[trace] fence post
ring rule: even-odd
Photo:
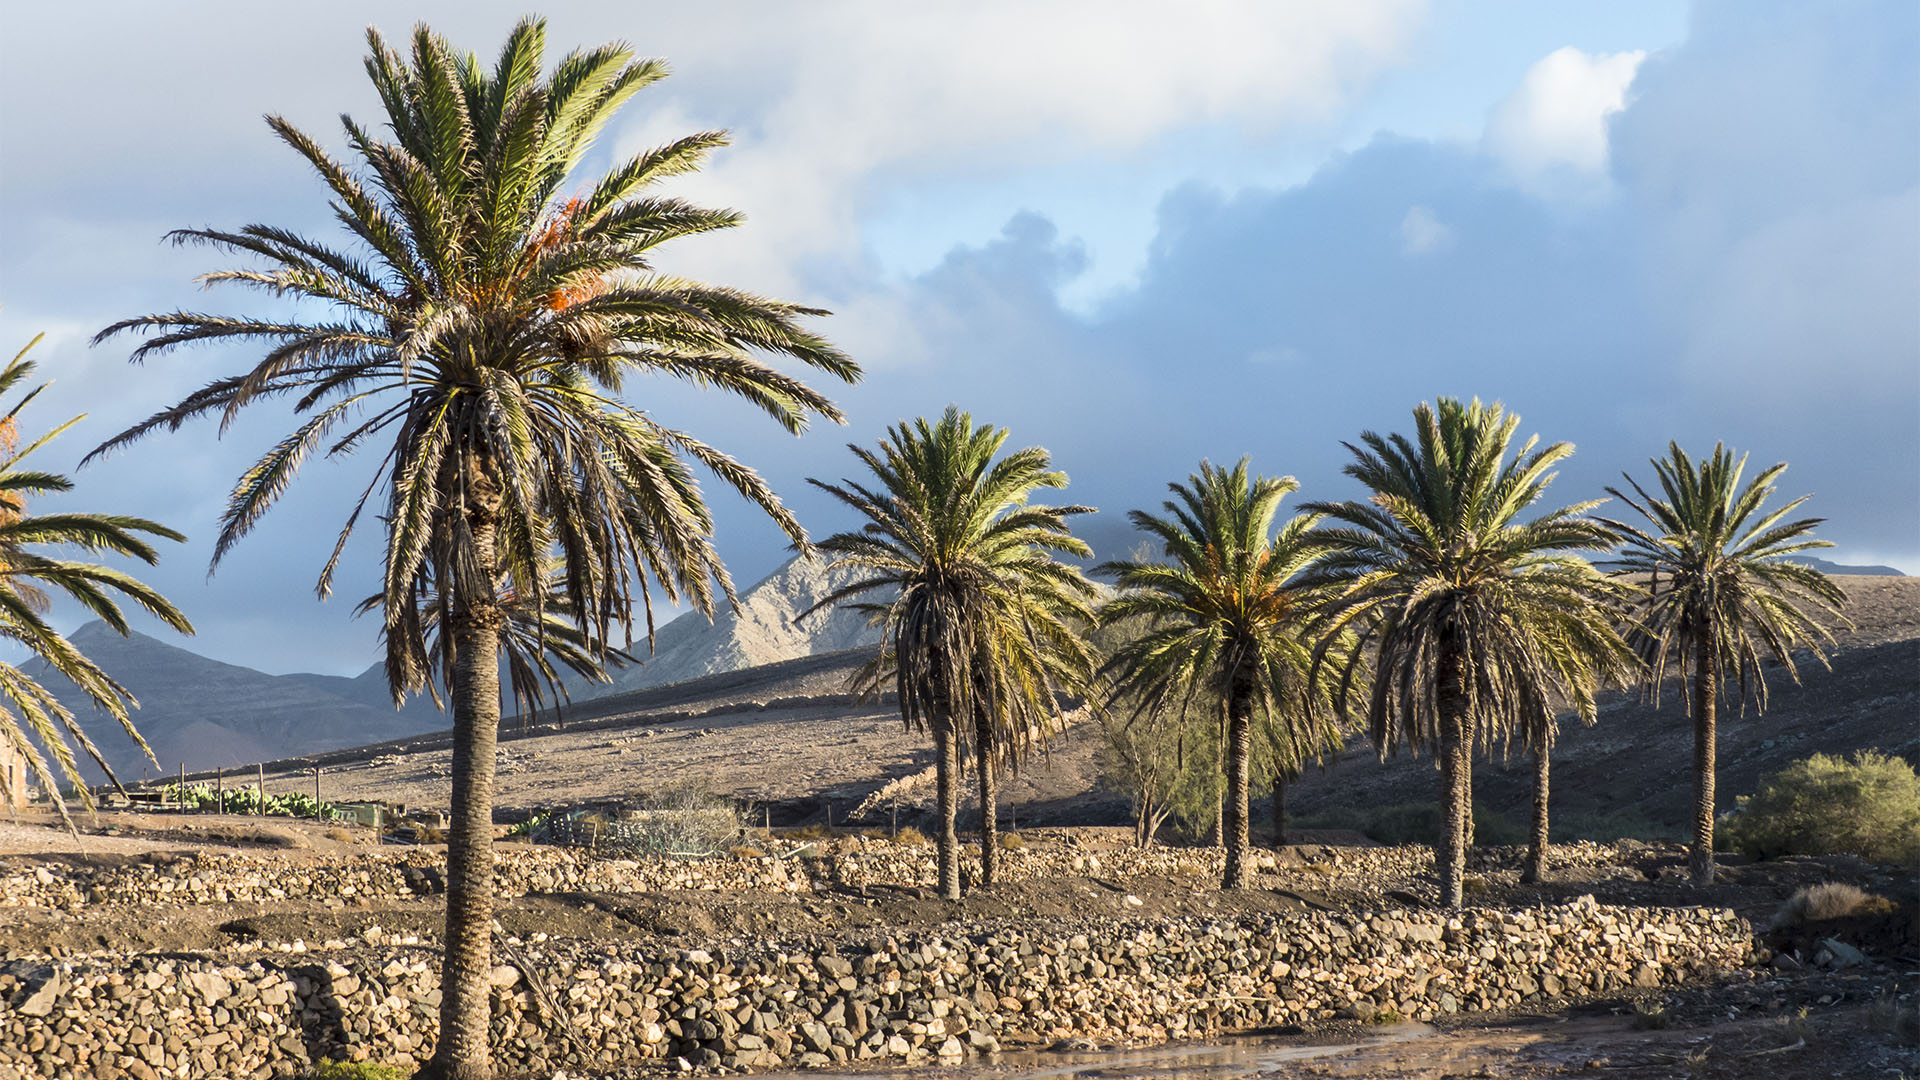
[[[216,813],[224,814],[224,772],[223,767],[216,767]]]
[[[256,804],[257,816],[266,817],[264,797],[264,763],[257,763],[257,793]]]
[[[316,820],[322,819],[321,800],[321,767],[317,765],[314,768],[314,791],[315,813]]]
[[[186,768],[183,761],[179,766],[179,779],[177,792],[179,809],[184,811],[186,807]]]

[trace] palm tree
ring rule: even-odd
[[[1018,762],[1034,737],[1060,722],[1059,694],[1084,692],[1092,679],[1093,657],[1080,632],[1091,619],[1092,582],[1055,555],[1087,557],[1091,550],[1069,532],[1069,518],[1092,508],[1028,504],[1035,491],[1066,487],[1067,474],[1053,469],[1047,450],[1031,446],[996,459],[1009,434],[950,406],[936,423],[921,419],[892,426],[876,451],[850,446],[878,484],[811,482],[867,517],[862,529],[832,535],[817,544],[835,563],[864,573],[802,614],[877,591],[888,598],[852,603],[884,630],[882,652],[857,678],[868,691],[892,683],[907,728],[929,732],[935,744],[939,811],[939,889],[948,900],[960,898],[956,820],[963,745],[971,735],[975,747],[983,818],[982,878],[991,884],[995,860],[995,775],[1001,763]]]
[[[48,589],[62,593],[124,636],[131,630],[116,593],[184,635],[194,631],[184,614],[157,592],[124,572],[95,564],[56,558],[45,553],[43,548],[69,546],[156,563],[158,554],[141,534],[182,542],[181,534],[144,518],[79,512],[31,514],[28,499],[73,490],[68,476],[33,468],[26,460],[84,417],[76,416],[20,449],[18,416],[46,385],[30,389],[0,417],[0,637],[14,643],[72,682],[121,727],[157,767],[158,761],[133,724],[129,709],[138,705],[133,696],[45,621],[52,602]],[[89,813],[95,808],[91,791],[80,775],[72,746],[77,745],[118,788],[120,781],[74,714],[37,681],[12,663],[0,663],[0,738],[20,758],[70,830],[74,827],[54,776],[39,748],[43,746]],[[37,334],[0,373],[0,396],[14,391],[37,369],[27,354],[43,337]],[[12,790],[10,771],[0,769],[0,804],[12,805],[23,793]]]
[[[271,225],[177,231],[172,239],[257,258],[265,267],[215,271],[203,280],[252,286],[293,302],[280,319],[178,312],[130,318],[102,330],[99,340],[130,330],[155,333],[131,354],[136,361],[190,344],[242,342],[265,350],[252,370],[214,382],[102,445],[97,454],[211,413],[226,423],[250,404],[289,395],[304,421],[237,481],[215,546],[214,563],[251,529],[313,452],[342,455],[374,441],[386,443],[377,468],[321,573],[317,593],[328,595],[344,544],[373,494],[384,486],[385,566],[380,590],[387,675],[397,701],[432,678],[423,607],[431,597],[453,649],[444,670],[456,734],[440,1040],[424,1076],[486,1077],[492,876],[491,786],[500,701],[501,581],[538,605],[553,560],[574,620],[597,643],[641,616],[652,634],[652,589],[706,613],[734,590],[712,543],[712,520],[691,466],[701,466],[767,513],[798,544],[803,530],[757,473],[727,455],[620,398],[627,377],[654,373],[737,394],[797,434],[816,416],[841,419],[828,399],[756,357],[770,351],[851,382],[859,367],[798,322],[821,311],[657,273],[653,251],[669,240],[733,226],[740,217],[648,191],[657,181],[695,169],[725,135],[706,131],[639,154],[566,196],[575,169],[617,108],[667,70],[617,44],[572,52],[544,76],[544,23],[530,18],[516,26],[490,69],[420,25],[405,56],[370,30],[367,70],[382,100],[386,133],[343,120],[352,169],[278,116],[268,125],[318,172],[350,237],[343,249]]]
[[[1470,824],[1472,751],[1527,734],[1551,720],[1563,701],[1591,721],[1597,685],[1633,671],[1634,656],[1612,625],[1627,588],[1595,570],[1578,552],[1611,548],[1615,541],[1605,526],[1585,516],[1596,501],[1549,510],[1525,523],[1517,515],[1541,500],[1556,464],[1574,451],[1567,442],[1536,449],[1536,436],[1508,454],[1519,419],[1502,408],[1444,398],[1415,408],[1416,440],[1365,432],[1345,472],[1372,490],[1370,500],[1310,505],[1337,524],[1316,534],[1323,557],[1315,576],[1340,592],[1326,603],[1319,625],[1322,633],[1350,630],[1366,635],[1374,667],[1364,715],[1382,756],[1402,743],[1437,756],[1441,771],[1442,841],[1436,859],[1445,905],[1461,906]],[[1315,661],[1340,678],[1335,697],[1344,713],[1349,708],[1358,656],[1341,658],[1328,652]]]
[[[1098,572],[1114,577],[1120,594],[1100,608],[1102,626],[1136,619],[1143,631],[1115,649],[1101,669],[1114,696],[1149,711],[1217,710],[1225,718],[1224,888],[1244,888],[1250,831],[1249,807],[1255,724],[1267,726],[1269,754],[1278,770],[1297,770],[1329,748],[1327,703],[1309,687],[1312,646],[1305,632],[1318,595],[1301,576],[1315,557],[1308,535],[1321,519],[1311,514],[1296,516],[1274,529],[1280,502],[1298,486],[1292,477],[1253,476],[1245,457],[1229,470],[1204,462],[1186,484],[1169,484],[1176,498],[1163,503],[1165,517],[1132,510],[1129,520],[1161,545],[1162,560],[1140,558],[1104,563]]]
[[[1672,442],[1666,459],[1651,460],[1665,498],[1655,498],[1626,476],[1635,496],[1607,489],[1650,522],[1651,532],[1617,521],[1607,522],[1625,544],[1615,572],[1643,580],[1645,590],[1629,640],[1646,664],[1645,686],[1657,705],[1660,686],[1672,664],[1683,683],[1691,674],[1693,685],[1689,706],[1694,722],[1695,821],[1689,868],[1696,885],[1712,883],[1717,705],[1726,673],[1738,678],[1738,701],[1752,700],[1762,712],[1768,701],[1762,659],[1774,658],[1798,682],[1792,650],[1808,646],[1822,665],[1833,634],[1814,614],[1841,617],[1846,595],[1819,571],[1788,557],[1831,544],[1810,536],[1821,518],[1784,519],[1811,496],[1763,512],[1786,463],[1775,464],[1741,486],[1746,461],[1717,443],[1711,456],[1696,464]]]

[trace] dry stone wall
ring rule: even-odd
[[[428,849],[385,850],[292,863],[283,859],[201,853],[194,857],[106,868],[50,864],[0,873],[0,905],[72,910],[87,904],[213,904],[294,899],[345,902],[355,898],[398,899],[440,890],[445,857]],[[788,845],[782,851],[757,857],[696,860],[670,858],[601,859],[568,849],[506,845],[499,847],[496,880],[499,895],[510,897],[554,891],[643,892],[678,889],[803,891],[822,886],[904,885],[930,887],[938,880],[933,848],[846,836],[828,846]],[[1223,858],[1219,848],[1157,848],[1085,852],[1053,846],[1003,851],[1001,873],[1008,882],[1072,876],[1215,878],[1221,873]],[[1288,849],[1281,854],[1252,851],[1258,869],[1309,873],[1317,883],[1375,890],[1386,881],[1403,883],[1431,872],[1431,851],[1425,847]],[[1609,864],[1619,857],[1602,845],[1555,845],[1550,852],[1556,866]],[[1479,869],[1494,870],[1517,866],[1518,849],[1483,849],[1474,853]]]
[[[1161,1039],[1388,1011],[1412,1018],[1707,978],[1752,961],[1752,928],[1726,910],[1605,908],[1588,899],[1536,910],[1266,916],[1232,921],[1172,920],[1072,925],[990,924],[965,933],[847,943],[795,942],[681,950],[554,944],[506,949],[494,974],[494,1042],[502,1066],[535,1070],[679,1057],[696,1066],[822,1065],[846,1060],[959,1060],[1010,1044],[1070,1038]],[[438,999],[434,953],[420,949],[369,948],[296,963],[145,957],[124,961],[15,961],[0,967],[0,1076],[265,1077],[294,1075],[316,1059],[409,1061],[425,1057],[434,1041]]]

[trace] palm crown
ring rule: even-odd
[[[1648,685],[1656,694],[1670,663],[1686,678],[1696,663],[1696,642],[1711,640],[1719,670],[1736,674],[1744,698],[1750,691],[1762,708],[1767,700],[1761,662],[1772,657],[1797,679],[1792,650],[1811,645],[1824,663],[1821,645],[1832,642],[1831,631],[1814,613],[1839,614],[1846,597],[1823,573],[1788,556],[1832,545],[1811,535],[1821,518],[1786,519],[1808,499],[1804,496],[1771,510],[1762,510],[1786,464],[1776,464],[1741,485],[1746,460],[1719,446],[1697,465],[1677,444],[1670,444],[1668,459],[1651,461],[1664,498],[1656,498],[1627,476],[1633,495],[1606,489],[1650,522],[1651,532],[1620,521],[1607,521],[1624,543],[1616,569],[1642,579],[1646,590],[1631,643],[1648,666]]]
[[[64,475],[33,468],[26,460],[83,418],[75,417],[21,448],[18,424],[20,411],[44,389],[44,384],[27,391],[0,419],[0,636],[13,641],[78,687],[154,760],[152,752],[133,725],[128,708],[138,705],[133,696],[45,621],[53,591],[64,595],[123,635],[131,631],[117,594],[183,634],[194,632],[186,617],[160,594],[124,572],[91,563],[56,558],[40,550],[48,546],[75,546],[90,552],[132,557],[152,566],[158,553],[143,535],[183,541],[181,534],[143,518],[79,512],[33,514],[28,499],[72,490],[73,482]],[[29,738],[48,749],[58,770],[89,810],[93,807],[91,792],[81,776],[71,744],[78,746],[116,784],[113,771],[71,711],[37,681],[11,663],[0,663],[0,737],[25,761],[37,785],[49,793],[59,790],[55,775]],[[25,356],[40,339],[37,335],[0,374],[0,394],[10,393],[31,376],[37,366]],[[64,802],[55,797],[53,804],[66,820]],[[10,782],[6,771],[0,769],[0,787]],[[7,789],[0,796],[18,796]]]
[[[1342,590],[1325,608],[1324,626],[1366,631],[1378,655],[1366,711],[1376,743],[1384,750],[1402,740],[1424,751],[1438,747],[1441,694],[1460,693],[1476,740],[1487,746],[1549,723],[1559,708],[1570,706],[1586,721],[1596,713],[1591,687],[1632,671],[1632,658],[1613,626],[1615,611],[1631,589],[1597,572],[1580,552],[1609,549],[1615,541],[1605,525],[1588,516],[1598,499],[1548,510],[1525,522],[1518,516],[1543,498],[1557,464],[1574,451],[1568,442],[1539,447],[1534,435],[1507,457],[1520,418],[1499,406],[1442,398],[1436,410],[1424,404],[1414,409],[1418,441],[1366,432],[1344,471],[1373,490],[1369,500],[1311,505],[1337,524],[1318,533],[1324,555],[1316,576]],[[1451,656],[1457,687],[1442,687],[1443,653]],[[1337,667],[1344,677],[1359,670],[1345,661]],[[1343,709],[1351,698],[1344,682],[1339,695]]]
[[[389,527],[383,592],[390,674],[397,693],[421,686],[428,669],[419,599],[460,595],[484,604],[493,575],[469,572],[478,553],[462,514],[497,503],[497,561],[519,595],[542,596],[542,557],[556,545],[575,619],[599,632],[631,616],[636,592],[651,631],[650,579],[670,602],[685,594],[703,612],[733,588],[709,538],[712,521],[688,462],[696,462],[765,510],[798,542],[802,528],[757,474],[729,456],[619,400],[627,375],[652,372],[739,394],[796,433],[814,416],[841,417],[827,398],[754,358],[755,350],[782,353],[850,382],[860,371],[850,359],[795,321],[817,310],[660,274],[650,260],[665,241],[738,224],[739,215],[648,192],[660,180],[695,169],[725,136],[706,131],[632,157],[571,198],[561,191],[616,108],[667,71],[614,45],[571,53],[542,79],[543,24],[519,24],[491,70],[419,27],[408,60],[371,31],[367,70],[380,93],[393,139],[382,140],[350,119],[342,121],[359,169],[350,169],[280,117],[268,118],[274,132],[308,161],[332,191],[334,211],[360,250],[341,250],[273,226],[178,230],[172,238],[262,258],[266,268],[214,271],[203,280],[247,285],[299,301],[311,319],[235,318],[183,311],[124,320],[100,332],[153,331],[134,359],[193,343],[245,340],[268,349],[252,371],[216,382],[105,443],[96,454],[211,412],[226,422],[251,402],[290,394],[306,420],[243,475],[233,491],[215,547],[215,563],[269,508],[313,452],[344,453],[380,437],[389,440],[379,474],[348,519],[317,586],[325,596],[346,541],[376,485],[385,481]]]
[[[1308,535],[1321,519],[1313,514],[1298,515],[1273,529],[1281,500],[1298,487],[1292,478],[1251,477],[1246,458],[1227,470],[1204,462],[1189,484],[1168,485],[1177,498],[1164,503],[1165,517],[1132,510],[1129,520],[1161,543],[1164,560],[1129,560],[1104,563],[1098,571],[1113,578],[1120,593],[1100,609],[1103,626],[1136,619],[1146,629],[1114,650],[1102,667],[1116,693],[1140,709],[1184,714],[1196,707],[1213,714],[1237,677],[1246,679],[1255,713],[1268,720],[1279,740],[1274,747],[1290,771],[1319,754],[1330,740],[1330,713],[1313,709],[1306,695],[1311,649],[1303,635],[1313,604],[1313,592],[1301,587],[1300,576],[1316,557]]]

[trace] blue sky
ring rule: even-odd
[[[803,481],[848,474],[847,441],[872,442],[890,422],[957,403],[1053,451],[1074,479],[1071,497],[1111,510],[1088,525],[1099,543],[1125,544],[1124,509],[1153,503],[1204,456],[1298,476],[1304,498],[1345,497],[1343,438],[1405,428],[1411,406],[1440,394],[1498,398],[1523,416],[1523,430],[1578,444],[1553,494],[1587,499],[1676,440],[1699,452],[1720,438],[1764,464],[1787,460],[1786,494],[1810,493],[1840,559],[1920,569],[1920,10],[1910,3],[1321,3],[1136,4],[910,6],[714,4],[655,10],[610,1],[549,8],[553,50],[618,38],[672,62],[676,75],[631,103],[589,168],[691,130],[725,126],[736,142],[679,192],[748,213],[745,227],[668,251],[667,268],[834,308],[821,327],[868,367],[864,384],[838,393],[851,422],[791,440],[742,405],[663,385],[634,388],[635,400],[760,467],[819,534],[851,525]],[[258,302],[192,284],[217,258],[159,244],[167,228],[268,222],[328,233],[322,193],[258,120],[270,110],[337,144],[337,114],[376,115],[359,63],[369,22],[395,37],[422,18],[465,47],[491,54],[520,10],[511,4],[77,4],[10,12],[11,53],[0,83],[0,343],[49,334],[36,354],[57,386],[31,415],[43,426],[89,411],[61,448],[68,463],[110,432],[251,358],[213,350],[130,369],[123,346],[86,347],[91,332],[130,313]],[[151,515],[194,538],[149,573],[200,625],[196,651],[273,670],[358,671],[374,658],[374,625],[312,598],[311,581],[370,461],[317,464],[210,581],[209,541],[231,480],[288,422],[262,413],[217,440],[210,426],[190,428],[84,470],[70,505]],[[721,499],[721,546],[744,584],[784,557],[773,528]],[[377,550],[354,551],[369,592]]]

